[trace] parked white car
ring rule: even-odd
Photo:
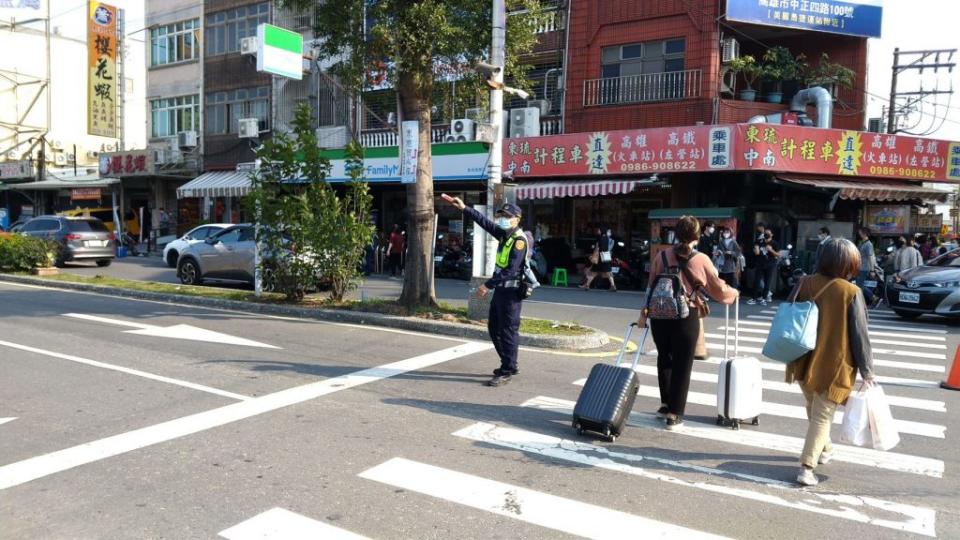
[[[164,247],[163,256],[166,263],[172,268],[176,268],[180,254],[189,246],[195,243],[202,242],[224,229],[233,225],[229,223],[215,223],[198,226],[189,231],[181,237],[169,243]]]

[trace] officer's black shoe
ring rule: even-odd
[[[501,369],[503,368],[496,368],[496,369],[492,371],[495,376],[501,376],[505,374],[503,370]],[[517,368],[516,370],[510,371],[506,373],[508,375],[515,375],[519,374],[519,370]]]
[[[496,387],[502,386],[508,384],[512,379],[512,375],[498,375],[493,378],[487,382],[487,386]]]

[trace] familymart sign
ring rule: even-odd
[[[268,24],[260,24],[257,28],[257,70],[298,80],[302,80],[303,64],[303,36],[299,33]]]

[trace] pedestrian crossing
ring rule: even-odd
[[[828,519],[927,537],[937,537],[937,512],[932,508],[893,499],[896,489],[874,490],[879,496],[839,492],[835,486],[804,489],[769,468],[731,467],[724,460],[694,459],[686,452],[675,455],[667,448],[650,448],[653,433],[668,440],[689,441],[683,446],[695,454],[699,445],[722,445],[747,466],[752,457],[742,449],[753,449],[759,459],[770,452],[798,460],[803,448],[806,413],[799,386],[783,383],[784,363],[761,360],[764,374],[761,425],[734,430],[701,420],[706,410],[715,415],[718,356],[695,362],[688,402],[690,416],[679,431],[665,431],[663,421],[651,413],[659,404],[655,351],[648,351],[636,369],[641,382],[636,404],[627,421],[629,428],[615,445],[600,443],[556,427],[568,423],[584,379],[573,380],[568,388],[557,388],[558,397],[531,395],[515,405],[555,416],[555,421],[527,429],[486,421],[467,421],[448,436],[475,446],[477,452],[513,460],[518,452],[562,475],[568,466],[605,475],[603,482],[619,483],[647,493],[658,493],[658,485],[709,498],[716,506],[731,499],[755,505],[759,516],[771,509],[797,513],[799,524],[805,519]],[[643,531],[643,538],[722,539],[717,530],[696,530],[671,521],[671,514],[655,513],[641,502],[610,508],[582,500],[570,490],[560,494],[533,488],[533,480],[515,481],[511,475],[483,474],[466,459],[449,469],[422,457],[394,456],[356,473],[359,480],[390,488],[385,497],[421,497],[543,528],[543,537],[562,534],[593,538],[620,537],[626,531]],[[871,323],[875,368],[904,442],[899,448],[886,452],[834,442],[834,461],[825,469],[828,475],[868,477],[882,470],[881,482],[894,482],[901,476],[942,483],[946,470],[943,459],[907,453],[925,439],[946,439],[946,403],[922,392],[937,387],[947,361],[945,336],[936,331],[917,333],[907,328],[888,329]],[[264,522],[252,522],[225,538],[300,538],[290,532],[294,523],[325,538],[363,538],[351,532],[314,528],[329,525],[275,508],[273,519],[287,519],[288,525],[272,524],[274,529],[288,531],[285,535],[253,534],[264,529]],[[740,353],[758,357],[770,325],[764,318],[743,322]],[[709,351],[722,354],[725,328],[705,332]],[[833,421],[842,423],[842,407]],[[783,422],[762,420],[771,417],[787,419]],[[638,436],[647,443],[631,443]],[[790,461],[790,472],[798,466]]]

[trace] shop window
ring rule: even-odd
[[[161,26],[151,29],[150,34],[151,57],[150,66],[157,66],[199,59],[200,29],[199,18],[168,25]]]
[[[151,100],[151,136],[155,138],[173,136],[182,131],[199,131],[200,123],[199,96],[195,95],[190,95],[179,97]]]
[[[239,128],[239,119],[244,118],[257,118],[260,131],[266,131],[270,129],[269,114],[269,87],[260,87],[213,93],[206,96],[206,105],[205,109],[206,119],[206,133],[212,135],[237,133]]]
[[[256,36],[257,26],[262,23],[269,23],[269,3],[256,4],[210,14],[206,18],[206,55],[211,56],[225,54],[240,51],[240,39]]]

